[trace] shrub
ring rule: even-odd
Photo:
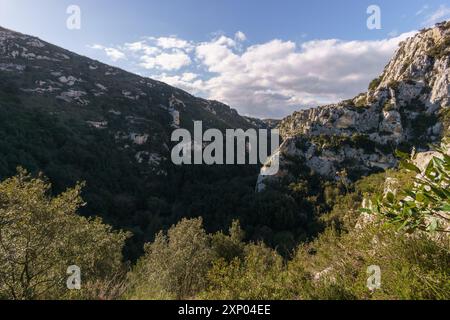
[[[33,178],[24,169],[19,169],[18,175],[0,183],[0,299],[35,299],[100,298],[88,289],[93,283],[101,284],[110,281],[112,275],[122,271],[121,252],[128,234],[121,232],[113,232],[112,228],[102,223],[100,219],[87,219],[76,214],[84,203],[80,196],[82,183],[55,197],[48,196],[52,186],[41,178]],[[66,286],[67,268],[72,265],[76,265],[81,268],[82,284],[80,291],[69,291]]]
[[[379,78],[373,79],[370,83],[368,89],[370,90],[374,90],[378,87],[381,82],[382,78],[380,76]]]
[[[208,273],[208,289],[199,296],[205,299],[217,299],[221,300],[240,299],[252,300],[279,299],[285,296],[284,292],[285,288],[283,259],[273,250],[262,244],[248,244],[245,249],[245,257],[242,259],[236,258],[229,263],[222,259],[215,261],[214,265]]]
[[[203,222],[201,218],[188,220],[184,219],[166,233],[160,232],[152,243],[145,245],[145,254],[138,262],[129,277],[130,289],[127,295],[130,299],[185,299],[194,297],[199,291],[205,288],[206,282],[205,278],[214,257],[210,244],[210,239],[202,227]]]
[[[424,234],[418,234],[412,237],[404,234],[399,234],[393,227],[386,227],[376,224],[370,224],[363,227],[341,235],[330,229],[309,245],[301,246],[293,260],[288,264],[289,276],[286,282],[292,284],[290,290],[291,294],[306,299],[449,299],[450,293],[448,263],[450,256],[448,252],[448,243],[435,241]],[[367,285],[367,268],[372,265],[378,265],[381,270],[381,287],[376,290],[368,290]]]

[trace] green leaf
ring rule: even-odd
[[[421,202],[423,202],[425,198],[424,194],[421,192],[420,192],[416,194],[416,201]]]
[[[410,162],[406,161],[401,161],[400,163],[401,167],[407,170],[415,172],[420,174],[421,172],[421,170],[416,166]]]
[[[406,160],[410,158],[410,155],[407,153],[401,151],[397,149],[396,151],[395,149],[395,155],[399,158]]]
[[[395,201],[395,197],[393,193],[391,192],[387,192],[386,196],[386,200],[390,203],[393,203]]]

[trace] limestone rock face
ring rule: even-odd
[[[393,152],[399,145],[410,147],[415,146],[420,150],[425,149],[428,143],[440,141],[444,135],[448,135],[449,128],[450,70],[450,21],[437,25],[433,28],[422,31],[404,41],[380,77],[372,82],[367,93],[361,94],[353,99],[330,105],[299,111],[284,119],[278,126],[284,142],[280,148],[280,164],[282,169],[295,157],[318,173],[331,179],[336,178],[336,173],[343,169],[355,170],[355,177],[362,174],[395,166],[396,162]],[[262,188],[265,183],[274,177],[259,177],[258,188]]]

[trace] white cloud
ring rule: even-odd
[[[399,35],[399,33],[397,29],[395,29],[390,32],[388,34],[389,37],[395,37]]]
[[[215,40],[213,42],[218,45],[222,45],[231,48],[236,46],[236,41],[230,38],[223,35],[221,36]]]
[[[151,38],[149,39],[155,40],[157,45],[158,46],[164,49],[169,49],[173,48],[182,49],[188,48],[191,46],[189,42],[185,40],[180,39],[174,36],[170,36],[172,37],[167,37]]]
[[[91,49],[102,50],[104,49],[104,46],[97,44],[93,44],[95,45],[87,46],[90,47]]]
[[[195,53],[197,58],[203,65],[207,67],[208,71],[213,72],[219,73],[224,72],[233,71],[229,69],[235,67],[239,59],[238,55],[235,54],[230,47],[234,46],[234,41],[231,39],[223,36],[218,39],[214,41],[210,42],[202,43],[197,46]]]
[[[366,91],[368,83],[381,73],[384,67],[397,49],[399,42],[414,34],[407,33],[398,36],[376,41],[343,41],[336,39],[306,41],[300,45],[293,42],[276,39],[244,48],[241,41],[245,37],[236,34],[233,39],[221,34],[206,42],[196,43],[176,38],[149,38],[138,42],[125,44],[122,48],[135,68],[144,68],[150,71],[151,77],[183,89],[193,94],[222,101],[239,110],[241,114],[263,117],[283,117],[298,109],[334,102],[353,97],[360,92]]]
[[[441,5],[437,10],[430,14],[425,17],[427,18],[423,21],[423,25],[428,27],[432,26],[437,23],[440,22],[450,19],[450,8],[446,5]]]
[[[172,53],[162,53],[158,55],[154,56],[149,55],[145,55],[140,58],[142,62],[140,64],[143,68],[150,69],[159,68],[165,70],[177,70],[183,67],[191,64],[191,60],[189,56],[185,53],[181,51],[176,51]]]
[[[238,41],[243,42],[247,40],[247,38],[245,34],[241,31],[238,31],[235,35],[235,39]]]
[[[121,51],[118,49],[110,47],[104,47],[104,46],[97,44],[93,44],[95,45],[90,46],[90,48],[98,50],[103,50],[110,59],[115,62],[122,59],[126,59],[126,55]]]
[[[136,51],[140,51],[144,49],[146,45],[144,41],[137,41],[139,42],[127,43],[126,42],[125,46],[128,50],[136,52]]]
[[[112,61],[117,61],[121,59],[126,59],[126,57],[124,53],[117,49],[113,48],[105,48],[105,51],[108,57],[110,57]]]
[[[216,41],[199,45],[196,51],[197,59],[214,75],[203,83],[203,89],[209,97],[225,102],[239,109],[241,113],[259,116],[283,116],[299,108],[338,101],[342,99],[349,98],[366,89],[369,82],[382,71],[398,46],[398,42],[413,34],[409,33],[394,38],[377,41],[360,41],[318,40],[306,42],[299,47],[292,41],[275,40],[262,44],[250,46],[242,54],[238,54],[224,44]]]
[[[203,80],[199,79],[199,75],[194,73],[187,72],[180,75],[169,75],[165,73],[160,74],[151,76],[153,78],[160,81],[164,82],[168,84],[182,89],[188,91],[193,94],[199,94],[203,93],[203,90],[205,85]]]
[[[182,76],[182,80],[185,81],[192,81],[196,79],[197,77],[198,79],[198,75],[194,73],[186,72],[188,73],[183,73]]]
[[[149,46],[145,41],[137,41],[139,42],[127,43],[125,44],[125,48],[130,51],[135,53],[142,52],[147,55],[151,55],[156,54],[161,52],[162,51],[158,48],[153,46]]]

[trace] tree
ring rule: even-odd
[[[202,293],[201,297],[207,299],[234,300],[238,299],[251,300],[276,299],[285,298],[285,277],[283,259],[275,250],[269,248],[262,243],[256,244],[246,244],[244,257],[240,258],[237,257],[228,263],[225,259],[219,259],[214,262],[213,266],[208,273],[208,289]]]
[[[128,234],[120,231],[112,231],[111,227],[102,223],[100,219],[88,219],[77,215],[77,211],[84,203],[80,195],[82,183],[55,197],[50,196],[51,185],[44,181],[43,177],[34,178],[23,169],[18,169],[17,175],[0,183],[0,298],[7,299],[62,299],[74,297],[81,298],[89,284],[107,279],[109,275],[121,269],[122,265],[121,251]],[[81,269],[82,291],[69,291],[66,286],[67,268],[74,265]]]
[[[203,222],[202,218],[190,219],[184,219],[176,225],[171,227],[166,234],[162,232],[158,233],[153,243],[145,244],[145,256],[140,259],[130,275],[131,290],[128,295],[133,299],[185,299],[194,297],[199,291],[205,287],[207,273],[214,255],[210,245],[210,238],[203,228]]]
[[[214,251],[216,260],[221,258],[228,262],[232,261],[235,257],[242,257],[244,253],[245,244],[243,241],[245,237],[245,232],[241,228],[239,220],[234,220],[229,230],[229,235],[225,235],[223,232],[219,232],[211,236],[211,246]]]

